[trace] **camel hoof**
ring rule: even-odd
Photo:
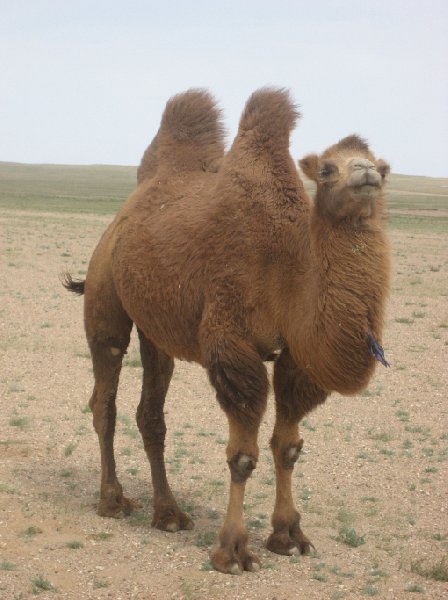
[[[247,546],[247,536],[238,536],[234,539],[227,539],[225,543],[215,547],[211,553],[211,562],[215,570],[228,574],[239,575],[244,571],[255,572],[261,568],[261,564],[258,556],[248,551]]]
[[[154,517],[153,516],[152,526],[163,531],[174,533],[180,530],[190,530],[194,528],[194,523],[190,517],[185,513],[176,508],[165,509],[162,511],[155,510]]]
[[[315,550],[314,546],[303,533],[299,533],[291,535],[287,533],[272,533],[269,537],[266,543],[267,549],[274,553],[287,556],[310,555],[311,553],[311,549]]]
[[[129,516],[135,508],[139,507],[138,503],[124,496],[113,498],[104,498],[100,500],[97,509],[97,514],[104,517],[119,518],[122,516]]]

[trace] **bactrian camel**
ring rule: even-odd
[[[98,514],[111,517],[132,510],[132,502],[124,496],[116,474],[113,444],[116,414],[115,400],[120,371],[134,322],[138,330],[143,368],[143,387],[136,418],[151,467],[153,490],[153,527],[172,532],[194,526],[189,516],[179,508],[167,480],[164,458],[165,423],[163,409],[175,358],[197,362],[205,368],[230,425],[226,459],[230,470],[230,490],[227,514],[210,558],[215,569],[227,573],[258,570],[260,559],[250,551],[242,510],[246,481],[256,466],[259,453],[257,436],[268,395],[268,376],[263,360],[277,352],[273,381],[276,415],[271,444],[276,470],[276,497],[267,549],[280,554],[308,553],[312,544],[302,531],[291,491],[291,475],[303,442],[299,435],[298,423],[333,391],[352,395],[365,387],[374,371],[376,358],[387,365],[380,345],[389,276],[389,250],[383,227],[383,184],[390,167],[383,161],[376,160],[365,141],[353,134],[319,155],[310,155],[300,161],[301,170],[318,185],[314,202],[310,202],[289,151],[289,136],[299,115],[286,90],[265,88],[253,93],[246,104],[235,140],[224,157],[223,129],[216,103],[207,92],[195,89],[173,97],[167,104],[157,136],[145,154],[139,170],[139,184],[105,232],[93,254],[85,281],[64,280],[67,288],[85,296],[85,328],[93,362],[95,384],[90,403],[101,452],[101,484]]]

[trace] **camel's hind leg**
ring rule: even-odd
[[[132,508],[132,502],[123,496],[122,487],[117,478],[113,445],[116,419],[116,397],[123,356],[129,343],[132,322],[123,310],[116,296],[110,292],[92,295],[87,291],[85,301],[85,320],[87,337],[91,351],[95,384],[89,404],[93,414],[93,423],[99,439],[101,458],[101,476],[100,499],[97,510],[100,516],[117,517],[122,513],[129,514]]]
[[[191,529],[194,525],[189,516],[180,510],[168,484],[164,459],[164,445],[166,428],[163,409],[166,395],[173,371],[174,363],[173,359],[155,347],[139,329],[140,346],[142,362],[144,370],[141,400],[137,412],[137,423],[143,438],[145,449],[150,463],[154,497],[153,499],[154,509],[152,525],[162,530],[174,532],[180,529]]]
[[[271,444],[276,470],[276,500],[272,518],[273,532],[267,540],[267,548],[273,552],[280,554],[290,555],[295,553],[308,554],[312,545],[308,538],[304,535],[300,527],[300,515],[294,504],[291,487],[291,481],[293,469],[303,444],[303,440],[299,436],[298,423],[307,413],[325,400],[326,393],[311,383],[303,372],[296,366],[286,349],[275,364],[274,373],[274,384],[276,408],[276,419]]]

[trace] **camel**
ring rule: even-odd
[[[310,155],[299,161],[303,173],[317,184],[314,202],[309,199],[289,150],[289,138],[299,114],[287,90],[264,88],[253,93],[245,106],[234,142],[225,156],[220,113],[213,98],[203,90],[192,90],[169,99],[156,138],[146,152],[139,168],[139,183],[101,239],[92,256],[85,281],[74,281],[67,273],[64,283],[68,290],[85,295],[85,329],[92,356],[95,384],[90,403],[101,452],[101,483],[98,515],[111,516],[130,513],[134,503],[124,495],[116,474],[113,444],[118,379],[134,322],[138,330],[143,368],[143,387],[136,418],[151,467],[154,512],[151,525],[170,532],[194,527],[191,518],[178,506],[167,480],[164,458],[165,423],[163,407],[176,358],[199,363],[206,369],[219,403],[228,418],[229,436],[226,453],[230,474],[229,506],[210,560],[216,570],[232,574],[259,570],[260,560],[249,548],[243,513],[245,486],[258,461],[257,435],[268,397],[268,378],[264,360],[277,352],[273,378],[276,413],[271,445],[276,471],[276,495],[267,549],[280,554],[309,553],[313,545],[300,528],[300,515],[294,504],[291,488],[292,470],[304,443],[299,434],[299,421],[334,391],[352,395],[366,386],[378,360],[387,364],[380,344],[389,276],[389,249],[383,226],[383,187],[389,168],[383,160],[376,160],[367,143],[356,134],[343,139],[320,155]]]

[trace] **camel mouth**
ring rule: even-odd
[[[380,189],[380,185],[375,183],[365,183],[367,184],[356,185],[352,187],[353,192],[358,196],[369,197],[378,195]]]

